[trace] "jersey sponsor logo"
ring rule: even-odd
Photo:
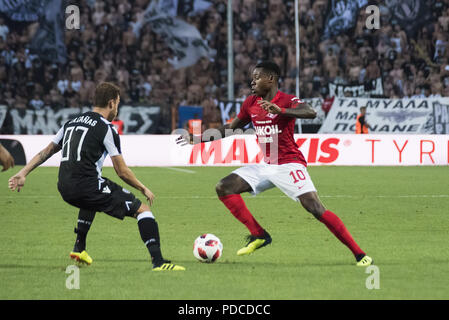
[[[282,130],[279,130],[278,126],[276,123],[275,125],[261,126],[257,126],[253,127],[255,128],[256,135],[260,136],[264,136],[282,133]]]
[[[266,116],[267,117],[271,119],[275,119],[278,115],[278,114],[267,113]],[[254,118],[258,116],[257,114],[253,114],[252,113],[251,118]],[[264,123],[264,121],[256,121],[256,123],[260,123],[260,122]],[[271,122],[271,120],[268,121]]]
[[[102,191],[102,193],[109,193],[107,194],[111,193],[111,191],[108,186],[105,186]]]

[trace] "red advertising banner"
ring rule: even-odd
[[[295,135],[296,142],[299,148],[303,153],[309,165],[365,166],[442,165],[449,165],[449,135],[352,135],[308,134],[306,135]],[[177,135],[122,135],[121,140],[122,150],[125,160],[129,166],[239,166],[263,162],[263,154],[256,140],[256,135],[237,135],[216,141],[194,145],[180,146],[175,143]],[[21,143],[25,151],[27,162],[51,141],[52,136],[40,135],[0,135],[0,139],[11,139]],[[44,166],[58,166],[61,155],[57,154],[46,162]],[[111,162],[109,158],[105,161],[105,166],[110,166]]]

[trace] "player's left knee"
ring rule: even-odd
[[[133,218],[137,218],[139,215],[140,214],[146,212],[151,212],[151,211],[150,207],[146,204],[142,203],[138,209],[135,213],[131,215]]]
[[[215,189],[218,196],[224,196],[229,194],[230,192],[228,184],[223,180],[220,180],[216,185]]]
[[[315,200],[309,199],[311,200],[302,200],[301,198],[301,203],[306,210],[307,211],[312,214],[313,216],[319,220],[322,214],[324,213],[325,209],[321,202]]]
[[[319,220],[320,219],[323,212],[319,206],[313,206],[305,209],[315,217],[315,218]]]
[[[143,211],[145,212],[136,213],[136,218],[139,220],[146,218],[150,218],[154,220],[155,220],[155,218],[152,212],[150,211]]]

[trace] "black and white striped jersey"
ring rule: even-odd
[[[61,147],[61,161],[59,170],[58,189],[69,190],[74,188],[78,185],[85,185],[86,182],[93,182],[97,185],[103,181],[102,176],[102,169],[103,163],[107,155],[116,156],[121,154],[120,138],[116,129],[111,123],[96,112],[89,111],[65,123],[55,136],[53,142]]]

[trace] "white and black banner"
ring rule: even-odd
[[[449,134],[449,97],[441,101],[439,100],[432,102],[433,108],[433,117],[430,118],[432,122],[430,125],[433,129],[432,133],[439,134]]]
[[[173,51],[175,57],[167,60],[175,69],[179,69],[193,65],[202,57],[212,58],[216,55],[216,50],[210,48],[205,40],[203,40],[200,33],[195,26],[191,25],[180,19],[172,16],[160,10],[156,1],[152,1],[145,11],[142,19],[138,22],[134,32],[138,35],[142,26],[148,23],[154,32],[164,39],[169,48]]]
[[[215,104],[217,105],[219,109],[221,114],[222,122],[224,124],[232,117],[237,115],[240,111],[241,106],[244,101],[219,101],[215,100]],[[323,98],[306,98],[302,100],[308,103],[317,113],[317,117],[314,119],[301,119],[301,124],[322,124],[325,118],[325,113],[322,108]]]
[[[8,109],[7,106],[3,105],[0,105],[0,130],[3,126],[3,125],[5,122],[6,117],[8,113]]]
[[[228,120],[229,120],[233,117],[237,116],[240,111],[241,106],[243,102],[244,101],[219,101],[215,100],[215,103],[218,107],[219,108],[223,124],[226,124]]]
[[[40,110],[22,109],[8,109],[5,105],[0,105],[0,133],[7,134],[41,134],[48,135],[55,134],[66,121],[92,109],[88,107],[76,108],[65,108],[55,111],[50,108],[45,108]],[[170,132],[168,123],[161,123],[162,119],[161,114],[161,107],[157,106],[134,106],[124,105],[119,107],[119,111],[118,118],[124,122],[123,134],[149,134],[166,133]],[[169,129],[161,132],[161,127]]]
[[[366,120],[369,126],[369,132],[373,134],[424,134],[445,133],[449,126],[448,116],[447,115],[449,102],[449,98],[400,99],[380,99],[358,98],[336,98],[333,103],[332,107],[318,133],[355,133],[355,125],[357,116],[360,112],[359,108],[363,106],[367,107]]]
[[[368,0],[331,0],[330,8],[328,13],[324,27],[324,32],[323,37],[326,39],[330,38],[355,27],[357,20],[359,9],[368,4]]]
[[[58,63],[65,64],[67,60],[67,55],[64,37],[65,29],[65,4],[63,0],[46,0],[40,2],[44,4],[44,13],[39,18],[39,26],[34,36],[29,45],[32,53],[37,53],[42,60],[52,63],[54,62]]]
[[[415,37],[420,27],[424,25],[425,23],[430,22],[434,19],[432,15],[432,12],[426,0],[390,0],[385,3],[390,12],[391,18],[391,23],[398,23],[401,27],[406,32],[409,37]]]
[[[302,125],[307,124],[316,124],[318,125],[323,123],[325,119],[325,113],[322,108],[323,100],[322,98],[304,98],[302,100],[308,103],[317,113],[317,114],[316,118],[312,119],[301,119],[301,123]]]
[[[66,63],[66,49],[64,41],[64,29],[66,0],[0,0],[0,12],[4,14],[11,20],[29,23],[38,21],[39,24],[35,33],[29,44],[30,51],[39,55],[42,60],[51,62]]]
[[[363,84],[352,85],[336,84],[329,81],[329,96],[334,97],[345,97],[345,93],[350,92],[352,97],[376,97],[383,96],[384,92],[383,87],[383,82],[381,77],[378,78],[368,81]]]
[[[123,131],[124,134],[144,134],[161,133],[159,129],[161,125],[161,107],[157,106],[128,106],[124,105],[119,108],[118,118],[124,122],[124,126]],[[165,123],[161,126],[168,128],[169,123]]]

